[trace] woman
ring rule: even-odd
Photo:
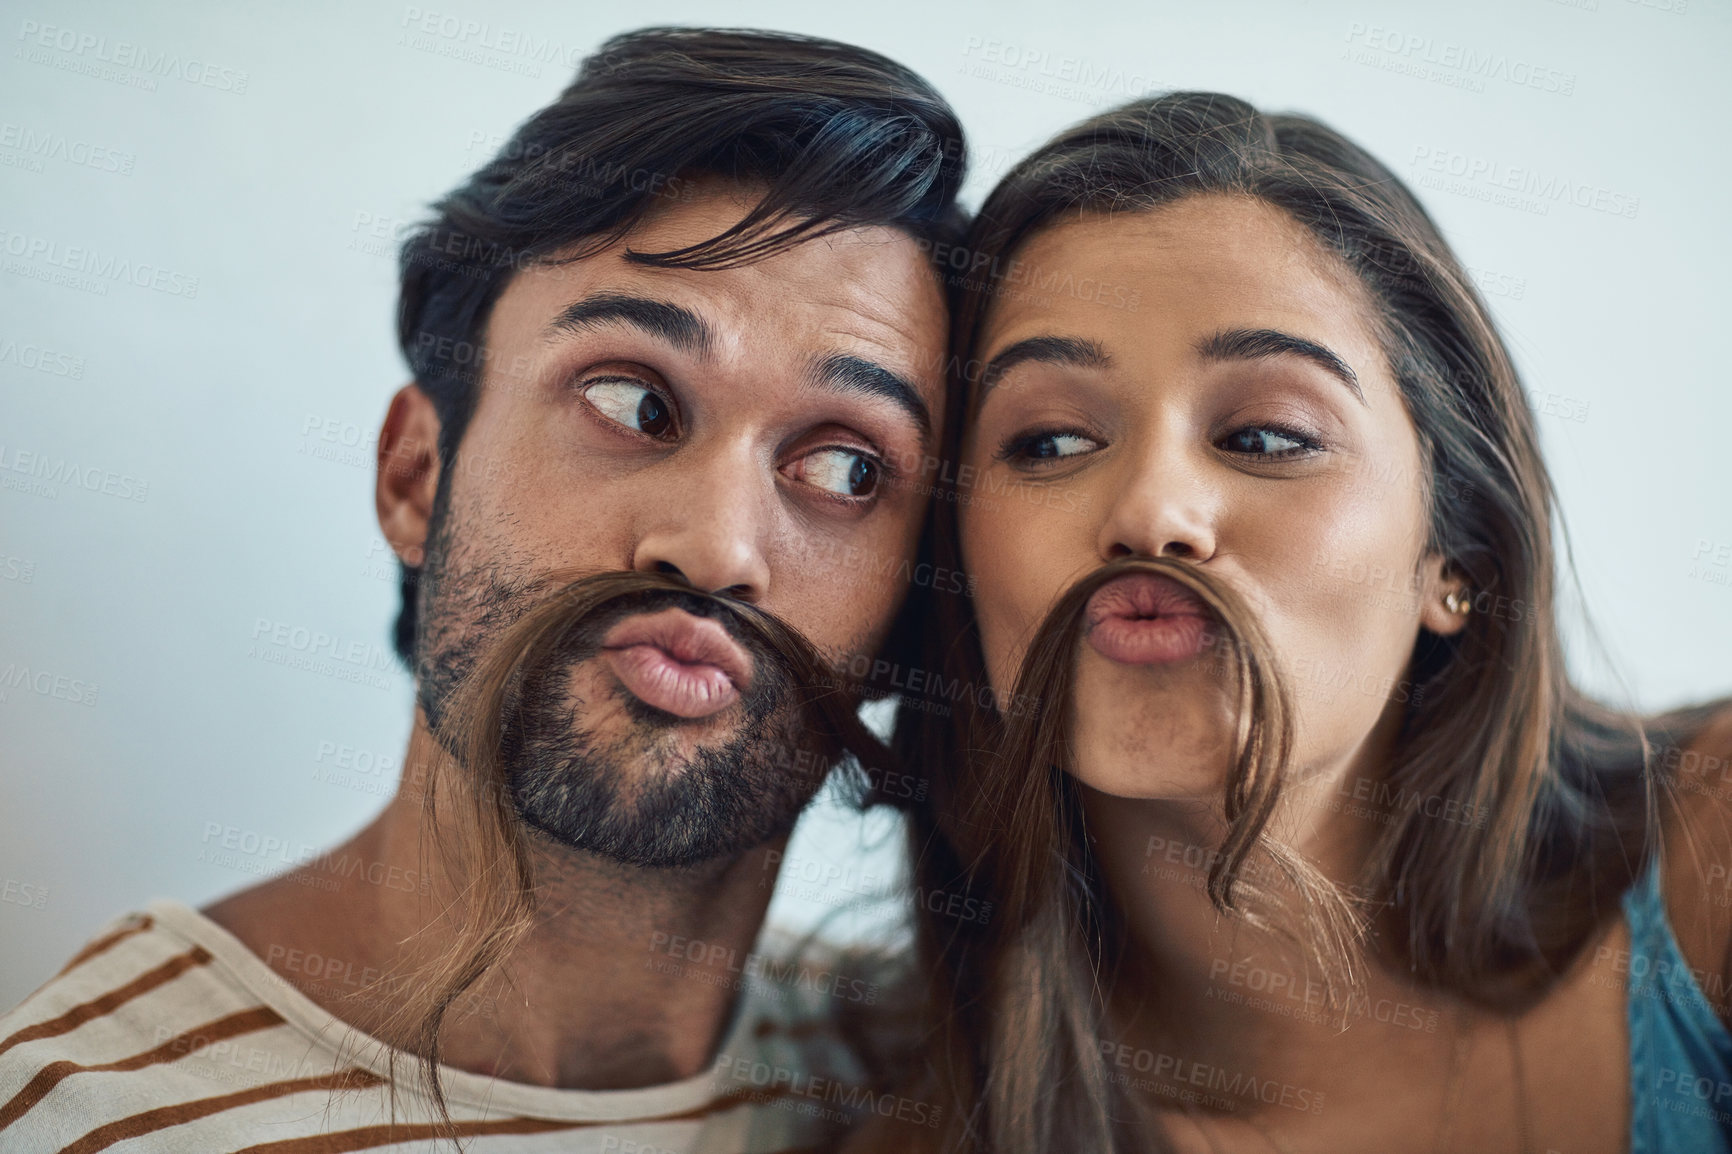
[[[938,1128],[861,1133],[860,1145],[966,1150],[1525,1151],[1732,1151],[1732,1037],[1726,1030],[1732,937],[1732,715],[1713,705],[1646,720],[1592,703],[1567,681],[1555,618],[1551,490],[1522,388],[1483,304],[1426,213],[1388,169],[1323,125],[1212,94],[1178,94],[1124,106],[1067,131],[1016,168],[990,197],[973,229],[955,335],[957,487],[937,526],[938,561],[970,574],[971,598],[942,598],[941,684],[991,684],[1000,710],[904,710],[897,741],[934,785],[912,820],[916,886],[993,902],[989,920],[954,917],[955,903],[922,901],[918,937],[933,1026],[911,1096],[945,1108]]]

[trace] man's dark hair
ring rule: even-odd
[[[655,267],[722,268],[757,260],[811,238],[860,226],[896,226],[931,246],[958,238],[965,223],[955,201],[966,166],[961,127],[948,103],[916,73],[877,53],[833,41],[782,33],[704,28],[649,28],[614,37],[588,58],[558,100],[529,119],[493,160],[435,205],[438,216],[408,237],[400,253],[399,342],[419,387],[430,397],[440,421],[441,488],[445,488],[488,360],[483,338],[491,309],[515,272],[555,255],[575,260],[618,242],[656,203],[689,195],[693,178],[714,175],[767,189],[755,208],[734,226],[702,243],[663,253],[629,252],[626,259]],[[397,653],[412,664],[416,629],[418,571],[405,566],[394,640]]]

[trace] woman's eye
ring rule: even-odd
[[[795,462],[796,479],[841,496],[856,498],[871,496],[876,490],[883,470],[878,460],[865,452],[840,448],[825,448],[808,454]]]
[[[581,391],[590,404],[611,420],[652,437],[665,437],[673,428],[673,416],[668,402],[659,394],[640,383],[624,379],[601,379],[586,384]]]
[[[1269,427],[1249,427],[1232,432],[1219,443],[1225,451],[1251,456],[1259,456],[1279,458],[1301,454],[1319,448],[1315,443],[1297,433]]]
[[[1028,434],[1012,439],[1001,454],[1004,459],[1027,461],[1053,461],[1079,456],[1098,449],[1101,445],[1093,439],[1078,432],[1050,431]]]

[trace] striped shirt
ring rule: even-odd
[[[453,1150],[436,1136],[434,1111],[413,1058],[346,1025],[316,1004],[215,923],[180,903],[159,900],[109,926],[55,977],[0,1020],[0,1149],[12,1154],[165,1151],[241,1151],[276,1154]],[[483,1154],[552,1150],[620,1154],[717,1154],[822,1148],[873,1101],[852,1058],[830,1026],[837,998],[873,998],[877,988],[790,953],[744,969],[737,1012],[712,1068],[684,1081],[638,1089],[587,1092],[541,1087],[441,1067],[442,1084],[464,1149]]]

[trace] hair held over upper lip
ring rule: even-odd
[[[1111,562],[1086,575],[1067,590],[1039,626],[1023,657],[1014,693],[1048,706],[1000,717],[993,761],[1008,765],[1046,765],[1052,774],[1065,774],[1070,762],[1070,736],[1074,723],[1077,656],[1090,625],[1089,607],[1100,590],[1128,575],[1147,574],[1172,581],[1193,596],[1207,619],[1213,639],[1203,668],[1220,670],[1236,690],[1239,738],[1233,753],[1223,800],[1223,815],[1229,831],[1209,876],[1209,895],[1219,909],[1231,909],[1241,867],[1258,842],[1275,806],[1293,743],[1293,707],[1264,632],[1240,594],[1195,564],[1160,558],[1131,557]],[[1040,883],[1032,867],[1037,856],[1018,854],[1001,882],[1011,896],[1029,897]],[[1011,803],[1024,813],[1028,795],[1051,788],[1047,775],[1028,774],[1021,787],[1024,796]],[[1005,926],[1014,925],[1022,906],[1015,899],[1006,903]],[[990,869],[996,857],[996,842],[980,847]]]
[[[808,722],[802,732],[820,761],[855,774],[857,788],[866,789],[862,765],[894,765],[895,757],[857,716],[857,697],[801,632],[755,606],[703,592],[664,574],[626,571],[568,571],[549,574],[544,583],[552,591],[509,626],[456,691],[440,742],[461,766],[462,772],[430,775],[424,795],[427,828],[434,830],[463,897],[456,907],[458,929],[450,952],[418,981],[419,994],[400,1013],[414,1033],[423,1074],[437,1086],[441,1027],[446,1012],[468,988],[511,953],[534,923],[535,878],[530,840],[514,807],[503,750],[514,720],[524,679],[562,660],[562,650],[576,630],[604,614],[621,616],[679,605],[715,617],[759,654],[781,659]],[[442,778],[454,784],[454,813],[442,820],[436,785]],[[442,833],[453,817],[466,836],[446,840]]]

